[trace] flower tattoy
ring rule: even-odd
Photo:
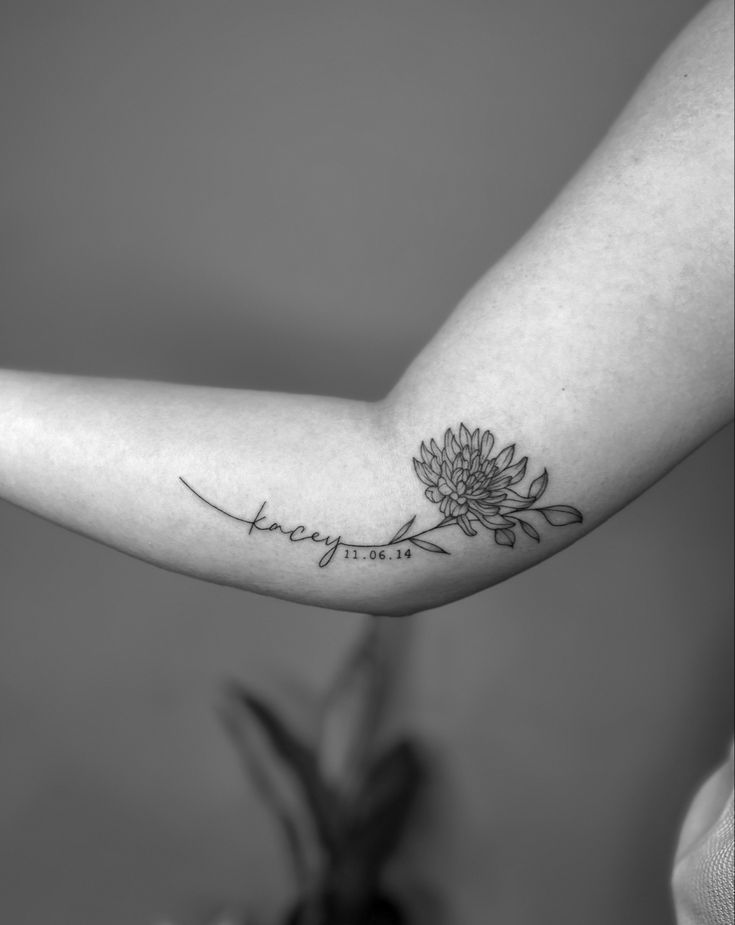
[[[583,516],[577,508],[564,504],[540,507],[536,504],[547,489],[549,478],[545,468],[523,494],[520,483],[525,479],[528,460],[525,456],[514,463],[515,445],[508,445],[493,457],[494,437],[490,431],[471,430],[462,422],[457,435],[448,427],[440,445],[433,439],[420,445],[420,458],[413,458],[414,471],[426,487],[425,496],[438,505],[444,519],[432,526],[412,533],[417,515],[412,516],[388,541],[378,539],[368,543],[363,539],[351,541],[338,531],[274,519],[267,499],[262,500],[254,513],[245,515],[228,510],[206,497],[181,475],[179,480],[197,498],[219,513],[248,526],[247,536],[254,533],[282,534],[293,543],[310,542],[325,549],[317,565],[323,569],[335,560],[406,563],[412,556],[411,546],[429,552],[450,555],[449,551],[424,537],[442,528],[457,524],[466,536],[477,536],[477,525],[493,532],[497,545],[514,547],[517,527],[537,543],[542,538],[533,522],[537,514],[554,527],[583,522]]]
[[[579,510],[569,505],[535,506],[547,488],[549,475],[545,469],[530,485],[526,494],[515,488],[526,476],[528,458],[524,457],[514,463],[515,446],[510,444],[493,457],[494,437],[490,431],[470,430],[462,423],[456,436],[450,427],[445,432],[441,447],[434,439],[420,445],[420,458],[413,458],[415,473],[426,486],[425,495],[431,501],[438,504],[444,519],[433,529],[457,524],[467,536],[477,535],[476,525],[494,532],[496,544],[508,546],[515,545],[515,529],[518,525],[532,539],[539,541],[540,535],[525,514],[530,511],[538,512],[553,526],[581,523],[583,518]]]

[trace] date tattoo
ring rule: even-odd
[[[514,462],[515,445],[510,445],[493,455],[495,441],[491,431],[470,430],[463,422],[456,433],[448,427],[440,443],[433,439],[421,443],[419,454],[413,461],[415,474],[425,487],[425,497],[438,506],[442,519],[426,529],[415,531],[416,514],[402,525],[389,541],[369,544],[348,542],[339,534],[333,535],[310,529],[301,523],[291,527],[272,519],[266,512],[268,503],[265,499],[252,517],[236,515],[207,499],[181,475],[180,482],[200,500],[216,511],[248,526],[248,536],[255,531],[282,534],[292,543],[309,542],[324,545],[325,551],[317,563],[321,569],[330,564],[339,550],[343,548],[345,560],[405,561],[411,558],[412,548],[428,553],[450,555],[449,550],[426,537],[446,528],[457,527],[467,536],[476,536],[479,529],[491,532],[497,545],[511,548],[515,546],[518,528],[534,542],[541,542],[540,528],[545,524],[557,527],[583,523],[583,516],[577,508],[567,504],[537,505],[548,486],[549,478],[546,468],[524,489],[522,484],[527,476],[528,456]]]

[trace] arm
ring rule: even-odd
[[[73,529],[164,567],[255,591],[340,609],[405,613],[440,604],[494,584],[562,549],[631,500],[725,422],[730,414],[731,183],[730,3],[708,6],[665,55],[589,162],[525,238],[476,286],[384,402],[373,405],[331,399],[8,372],[0,374],[0,496]],[[459,488],[461,443],[487,468],[481,485],[474,470]],[[447,428],[452,428],[444,464],[453,474],[454,498],[434,466]],[[511,443],[516,447],[512,460],[499,455]],[[389,541],[411,521],[398,543]]]

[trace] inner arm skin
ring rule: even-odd
[[[0,372],[0,497],[108,545],[168,569],[257,592],[335,609],[399,615],[434,607],[495,584],[563,549],[629,502],[729,420],[732,412],[732,4],[719,2],[708,5],[664,55],[588,162],[529,232],[471,291],[383,402],[365,403],[330,398],[9,371]],[[524,536],[513,548],[497,545],[490,530],[468,537],[455,525],[424,535],[450,552],[445,556],[413,547],[410,559],[344,558],[352,544],[395,552],[387,543],[415,515],[413,533],[430,529],[443,517],[412,469],[420,444],[460,425],[493,431],[496,450],[512,443],[528,459],[528,481],[548,469],[549,483],[543,503],[572,505],[584,514],[584,522],[544,529],[539,544]],[[251,521],[263,510],[262,526],[277,522],[284,530],[255,530]],[[326,568],[318,564],[331,545],[338,544]]]

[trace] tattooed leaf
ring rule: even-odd
[[[548,522],[555,526],[561,526],[576,523],[581,523],[583,519],[582,513],[570,505],[557,505],[538,509]]]
[[[529,496],[537,500],[542,496],[546,489],[548,484],[548,473],[546,469],[544,469],[543,473],[531,483],[529,491]]]
[[[515,535],[513,530],[509,529],[500,529],[495,531],[495,542],[499,545],[513,547],[515,543]]]
[[[410,542],[414,545],[428,552],[445,554],[449,554],[445,549],[431,542],[418,538],[411,538]]]
[[[396,543],[400,540],[406,535],[413,525],[415,521],[416,517],[415,514],[411,519],[402,526],[390,541],[389,545]]]
[[[519,520],[520,525],[525,534],[539,543],[540,537],[538,533],[532,525],[524,521]]]

